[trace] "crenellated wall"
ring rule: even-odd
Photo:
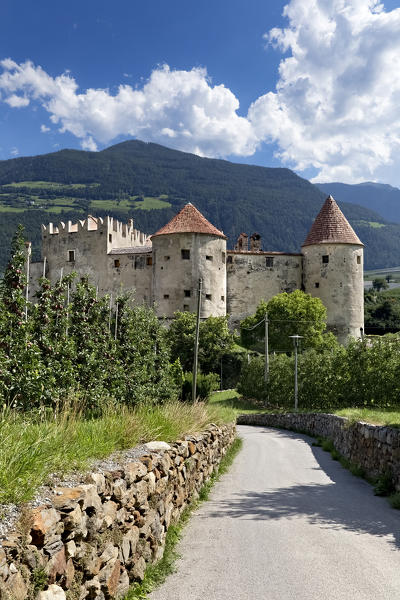
[[[152,442],[139,449],[126,452],[100,465],[78,482],[74,482],[49,490],[41,501],[28,504],[11,530],[0,541],[0,600],[23,600],[27,599],[50,600],[72,600],[120,598],[126,594],[131,583],[142,580],[146,566],[159,560],[163,556],[166,534],[170,524],[176,522],[187,505],[197,496],[200,489],[217,467],[235,437],[235,425],[212,426],[200,434],[190,436],[169,445],[163,442]]]

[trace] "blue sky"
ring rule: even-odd
[[[392,0],[382,4],[375,0],[219,0],[198,2],[178,0],[119,1],[87,0],[63,2],[4,0],[0,12],[0,159],[51,152],[65,147],[98,150],[125,139],[137,138],[204,155],[266,166],[288,166],[302,175],[320,181],[356,181],[373,180],[400,185],[399,162],[400,122],[400,3]]]

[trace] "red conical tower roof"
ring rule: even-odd
[[[226,239],[226,236],[209,222],[190,202],[182,208],[180,212],[171,219],[171,221],[164,226],[151,237],[162,235],[180,233],[198,233],[217,236]]]
[[[337,204],[331,194],[326,200],[315,220],[311,228],[305,241],[302,246],[328,243],[349,244],[363,245]]]

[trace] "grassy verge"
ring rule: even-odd
[[[277,412],[273,410],[265,408],[262,403],[250,400],[243,397],[235,390],[224,390],[226,391],[214,392],[211,396],[209,402],[209,406],[221,409],[223,408],[233,412],[235,417],[239,414],[254,414],[268,412]]]
[[[182,534],[182,530],[188,521],[193,511],[198,507],[200,503],[208,499],[211,490],[214,484],[220,477],[224,473],[228,470],[237,454],[241,448],[242,442],[241,438],[237,438],[228,450],[221,462],[219,468],[204,485],[201,490],[198,499],[192,502],[190,506],[184,511],[178,523],[170,526],[167,533],[166,542],[163,558],[157,564],[149,566],[146,570],[144,579],[142,583],[133,585],[124,600],[146,600],[148,594],[153,590],[164,582],[167,576],[174,572],[174,565],[179,556],[176,548]]]
[[[39,486],[45,483],[50,473],[65,474],[72,471],[86,469],[92,460],[104,458],[115,451],[127,449],[144,442],[157,439],[167,441],[172,441],[180,438],[184,435],[200,431],[211,422],[219,424],[235,421],[235,413],[227,407],[209,406],[199,403],[194,405],[172,402],[159,406],[142,406],[133,410],[123,406],[107,405],[100,418],[86,419],[72,408],[64,410],[61,414],[43,417],[6,410],[0,413],[0,504],[22,502],[31,499]]]
[[[348,418],[351,422],[362,421],[372,424],[396,427],[400,427],[400,410],[386,409],[354,408],[347,408],[333,411],[334,414]]]

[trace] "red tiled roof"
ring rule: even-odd
[[[302,246],[312,245],[316,244],[333,243],[352,244],[363,245],[331,195],[326,200],[322,208],[316,218],[309,232],[305,241]]]
[[[154,234],[151,238],[161,235],[180,233],[198,233],[217,236],[226,239],[226,236],[209,222],[190,202],[182,208],[180,212],[171,219],[171,221]]]

